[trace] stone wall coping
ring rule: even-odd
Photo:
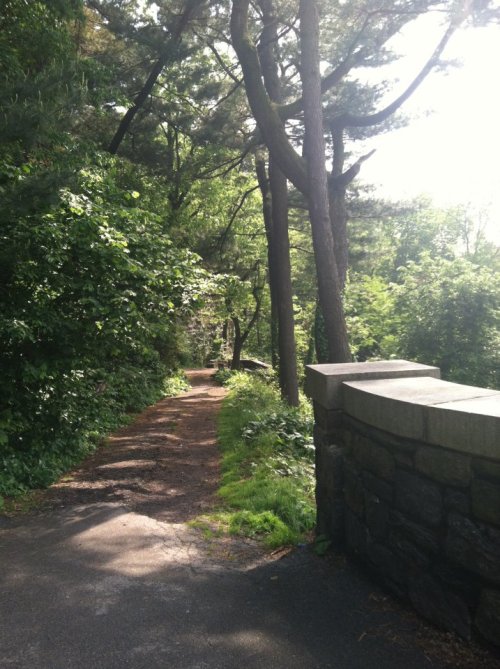
[[[403,360],[383,361],[310,365],[306,366],[306,392],[312,399],[323,407],[329,410],[341,408],[342,401],[341,392],[342,382],[366,379],[379,379],[424,376],[440,378],[440,372],[439,368]]]
[[[451,383],[431,376],[424,377],[375,379],[356,381],[343,381],[341,391],[341,408],[347,414],[367,424],[395,435],[424,442],[468,454],[500,460],[500,391]]]

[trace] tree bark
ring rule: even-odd
[[[231,363],[231,370],[240,370],[240,364],[241,354],[244,343],[241,332],[241,328],[239,320],[236,316],[231,318],[234,328],[234,336],[233,351]]]
[[[288,224],[288,195],[287,178],[271,155],[269,161],[269,179],[271,199],[271,229],[268,237],[270,266],[275,284],[276,309],[278,321],[279,380],[283,398],[292,406],[298,406],[299,401],[293,304],[293,290],[291,278],[290,246]],[[258,0],[263,13],[264,27],[260,41],[260,60],[266,89],[271,101],[278,104],[282,102],[281,83],[278,74],[274,47],[278,39],[276,19],[273,0]]]
[[[248,32],[248,16],[249,0],[233,0],[233,5],[231,17],[231,31],[232,43],[242,67],[245,86],[250,107],[257,123],[264,142],[287,177],[301,192],[306,193],[307,189],[307,170],[305,162],[297,153],[289,141],[282,121],[277,111],[277,105],[271,101],[262,80],[260,63],[257,51]]]
[[[270,339],[271,345],[271,360],[273,368],[277,369],[279,364],[278,345],[278,318],[277,307],[278,303],[277,288],[276,263],[273,255],[272,232],[272,216],[271,193],[266,168],[265,157],[261,154],[264,153],[260,151],[256,153],[255,164],[256,172],[262,198],[263,216],[265,228],[267,244],[268,270],[268,279],[271,301]]]
[[[291,278],[290,247],[288,229],[288,194],[286,178],[271,157],[269,163],[270,184],[272,204],[272,251],[277,287],[278,340],[279,358],[279,380],[283,398],[292,406],[298,406],[299,402],[295,339],[294,328],[293,293]]]
[[[351,359],[342,302],[341,287],[335,258],[334,243],[329,214],[327,173],[326,168],[321,97],[321,80],[319,66],[319,16],[315,0],[300,0],[301,75],[304,104],[304,124],[305,130],[304,151],[307,163],[309,211],[316,262],[319,300],[324,319],[328,342],[329,362],[345,362]]]
[[[344,167],[345,155],[343,136],[343,130],[334,130],[332,132],[333,154],[333,163],[330,178],[328,181],[328,199],[330,219],[334,241],[334,248],[341,291],[345,286],[349,259],[348,256],[348,246],[347,223],[348,218],[346,204],[346,186],[340,183],[338,178],[342,175]]]

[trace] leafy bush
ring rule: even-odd
[[[172,397],[177,395],[189,389],[190,385],[185,373],[181,370],[172,373],[164,380],[163,387],[163,393],[162,393],[164,397]]]
[[[266,544],[272,547],[300,541],[305,533],[313,528],[315,520],[313,447],[312,442],[312,420],[310,406],[303,400],[300,409],[292,409],[284,404],[275,385],[249,374],[237,373],[230,380],[230,392],[224,403],[219,420],[219,437],[223,455],[223,484],[219,492],[223,500],[232,508],[238,511],[231,516],[230,531],[242,533],[249,536],[263,536]]]
[[[236,372],[233,370],[226,368],[221,368],[223,369],[218,369],[215,373],[213,377],[216,382],[222,386],[226,386],[229,382]]]
[[[47,155],[40,153],[18,167],[6,158],[0,163],[0,185],[3,197],[3,222],[0,238],[0,364],[3,376],[0,391],[0,495],[14,495],[30,487],[45,486],[98,443],[99,437],[123,422],[128,413],[137,411],[162,396],[164,380],[175,347],[176,317],[196,304],[199,276],[194,255],[173,248],[164,228],[163,218],[153,211],[141,207],[141,192],[130,189],[130,183],[148,190],[149,184],[127,164],[100,154],[89,146],[95,164],[91,165],[86,154],[67,140],[65,145]]]

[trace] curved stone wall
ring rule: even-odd
[[[475,633],[500,646],[500,392],[441,381],[438,368],[403,361],[308,366],[307,371],[307,389],[314,402],[317,486],[318,532],[330,536],[335,544],[363,561],[393,593],[411,601],[418,611],[439,626],[467,638]]]

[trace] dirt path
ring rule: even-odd
[[[146,410],[130,425],[115,433],[108,441],[106,447],[100,449],[77,469],[51,488],[48,500],[60,506],[101,502],[122,502],[131,510],[159,520],[178,523],[189,521],[213,506],[219,478],[219,457],[216,444],[216,417],[226,391],[212,382],[213,369],[187,370],[192,389],[177,397],[164,399]]]
[[[83,462],[79,468],[70,473],[44,493],[41,501],[43,506],[60,509],[91,504],[118,504],[135,513],[168,524],[170,534],[175,533],[174,546],[189,546],[192,565],[194,558],[191,549],[196,546],[196,564],[203,560],[211,564],[221,564],[235,568],[253,567],[260,562],[277,559],[282,553],[269,554],[255,541],[243,538],[226,536],[209,539],[197,531],[189,530],[185,524],[217,506],[216,494],[220,477],[220,456],[217,446],[217,415],[227,391],[213,381],[214,369],[185,370],[192,389],[176,397],[167,398],[148,408],[129,425],[116,432],[107,440],[107,444]],[[176,558],[181,562],[187,557],[181,549]]]
[[[298,548],[283,559],[268,554],[255,542],[234,538],[207,538],[185,522],[214,507],[219,474],[215,420],[225,391],[212,383],[209,370],[188,372],[193,389],[176,398],[167,399],[146,410],[134,423],[114,434],[107,445],[43,495],[44,504],[37,513],[0,520],[0,669],[290,669],[447,669],[499,669],[494,657],[464,651],[463,645],[430,629],[380,591],[367,577],[339,556],[322,561],[307,547]]]

